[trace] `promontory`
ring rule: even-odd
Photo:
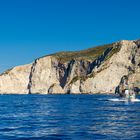
[[[106,45],[94,47],[89,49],[75,52],[61,52],[54,54],[49,55],[36,59],[33,63],[25,65],[15,67],[6,71],[0,75],[0,93],[5,94],[34,94],[38,93],[45,94],[55,94],[59,93],[64,94],[74,93],[75,94],[84,93],[86,94],[91,93],[91,94],[98,93],[115,93],[116,91],[121,92],[121,84],[122,86],[127,78],[129,87],[135,87],[139,92],[140,86],[140,40],[135,40],[131,41],[123,40],[118,42]]]

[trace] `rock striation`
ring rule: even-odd
[[[3,93],[10,94],[35,94],[39,93],[44,94],[57,94],[59,93],[64,94],[75,93],[73,94],[86,93],[110,93],[121,92],[122,90],[121,88],[127,79],[128,83],[131,88],[136,88],[138,92],[140,88],[140,40],[128,41],[129,40],[124,40],[118,42],[107,45],[96,47],[81,51],[73,52],[62,52],[42,57],[37,59],[31,64],[15,67],[11,69],[6,71],[0,75],[0,93],[5,94]]]

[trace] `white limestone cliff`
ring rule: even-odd
[[[128,75],[129,73],[129,67],[132,67],[132,54],[133,50],[137,48],[137,45],[132,41],[121,41],[120,43],[120,47],[121,47],[120,51],[114,54],[109,60],[105,62],[105,64],[101,65],[101,66],[102,71],[96,74],[95,77],[87,79],[84,84],[83,88],[83,92],[98,93],[114,93],[117,86],[120,82],[120,80],[124,75]],[[104,65],[108,68],[102,68],[103,66]],[[91,88],[87,88],[89,87],[89,84]]]
[[[27,86],[28,88],[29,75],[31,70],[31,66],[33,65],[30,64],[28,65],[27,65],[15,67],[13,69],[9,70],[4,73],[0,75],[0,93],[5,94],[3,93],[16,94],[26,94],[28,93],[28,89]]]
[[[128,76],[129,84],[134,86],[139,89],[140,87],[140,40],[134,41],[129,41],[125,40],[113,44],[109,47],[105,49],[102,53],[94,58],[88,60],[85,56],[85,54],[81,53],[83,57],[77,57],[77,54],[72,53],[72,59],[67,60],[63,61],[64,58],[59,57],[55,55],[46,56],[35,60],[32,64],[21,66],[16,67],[1,74],[0,77],[0,93],[5,93],[26,94],[30,93],[34,94],[36,93],[49,94],[47,93],[54,94],[60,93],[62,94],[69,93],[73,93],[77,94],[82,93],[114,93],[117,87],[118,87],[122,84],[121,80],[124,76]],[[96,49],[91,51],[97,53]],[[90,54],[90,51],[91,50],[85,52]]]

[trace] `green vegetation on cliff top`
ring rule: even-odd
[[[73,51],[69,52],[59,52],[51,55],[51,56],[55,56],[59,61],[64,62],[74,59],[79,60],[87,60],[91,61],[90,60],[92,61],[96,59],[103,54],[106,49],[113,47],[113,44],[110,44],[106,45],[95,47],[80,51],[72,52]]]

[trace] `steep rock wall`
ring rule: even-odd
[[[20,94],[27,94],[28,92],[28,91],[29,75],[31,70],[31,66],[33,65],[30,64],[28,65],[27,65],[15,67],[13,69],[9,70],[4,73],[0,75],[0,93],[1,93],[4,94],[2,93],[17,94],[15,93]]]
[[[63,61],[55,55],[46,56],[35,60],[33,64],[16,67],[0,75],[0,93],[33,93],[31,94],[40,93],[45,94],[52,93],[56,94],[59,93],[63,94],[68,93],[76,93],[74,94],[83,93],[114,93],[116,90],[116,88],[120,90],[120,86],[123,84],[122,79],[124,76],[128,76],[129,86],[133,83],[138,87],[140,86],[140,79],[139,81],[140,73],[140,40],[134,41],[124,41],[126,40],[111,44],[108,48],[107,46],[103,53],[101,48],[93,50],[92,54],[96,53],[96,57],[88,60],[86,54],[82,52],[83,56],[78,58],[71,53],[73,57],[67,61]],[[101,52],[97,55],[98,50]],[[86,59],[84,59],[85,55],[86,55]],[[88,54],[90,53],[88,49]]]

